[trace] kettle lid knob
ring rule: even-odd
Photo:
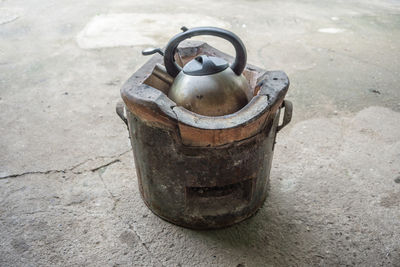
[[[201,55],[192,60],[186,64],[183,68],[183,72],[188,75],[195,76],[202,76],[209,75],[221,72],[222,71],[229,67],[229,63],[224,60],[220,58],[210,56],[202,55]]]

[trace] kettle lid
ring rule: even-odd
[[[183,72],[188,75],[195,76],[204,76],[213,74],[218,73],[224,70],[229,67],[229,63],[224,60],[220,58],[204,55],[200,55],[202,56],[198,56],[194,59],[193,59],[189,62],[183,67]]]

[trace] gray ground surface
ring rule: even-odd
[[[106,1],[2,1],[0,5],[0,232],[0,266],[104,265],[167,266],[299,266],[315,265],[400,266],[400,5],[398,1],[182,1],[138,1],[134,0]],[[288,97],[294,104],[295,112],[291,125],[280,133],[273,162],[270,196],[256,216],[233,227],[216,231],[194,231],[174,226],[153,215],[140,200],[127,130],[114,112],[121,85],[147,59],[139,55],[141,50],[150,45],[163,46],[183,23],[188,27],[211,24],[228,28],[240,35],[248,49],[249,62],[271,70],[281,69],[287,72],[292,82]],[[211,44],[232,53],[229,44],[212,39]]]

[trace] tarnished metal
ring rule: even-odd
[[[290,122],[292,117],[292,112],[293,106],[291,102],[287,100],[284,100],[282,104],[281,108],[284,108],[285,110],[282,122],[282,124],[277,127],[277,132],[278,132]]]
[[[209,116],[219,116],[233,113],[239,110],[247,104],[251,97],[246,95],[249,91],[249,86],[247,80],[241,75],[237,77],[230,68],[225,69],[225,70],[215,74],[204,76],[189,76],[182,72],[177,75],[176,80],[173,84],[168,95],[177,105],[185,108],[198,114]]]
[[[266,71],[256,67],[247,65],[243,75],[248,78],[249,84],[255,84],[251,91],[254,96],[247,105],[237,112],[226,116],[214,117],[201,116],[176,105],[168,96],[169,85],[152,72],[156,64],[162,62],[161,55],[155,55],[125,83],[121,91],[125,106],[140,192],[145,203],[158,216],[176,224],[190,228],[203,229],[224,227],[238,222],[254,214],[264,202],[268,192],[269,177],[275,140],[277,131],[289,123],[291,116],[291,104],[283,100],[290,84],[286,74],[280,71]],[[229,61],[231,57],[203,43],[188,42],[177,50],[177,57],[183,64],[200,54],[215,55]],[[285,107],[283,123],[279,125],[280,111]]]

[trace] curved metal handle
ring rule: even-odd
[[[277,132],[278,132],[283,128],[290,122],[292,117],[293,105],[290,101],[286,100],[284,100],[280,108],[285,108],[284,113],[282,124],[277,126]]]
[[[240,75],[243,71],[246,65],[247,60],[247,56],[246,49],[244,45],[238,36],[231,32],[220,28],[212,27],[197,27],[185,31],[176,35],[169,41],[165,50],[164,60],[164,64],[169,75],[176,77],[181,70],[181,67],[176,64],[174,57],[175,51],[181,41],[195,36],[204,35],[210,35],[220,37],[224,39],[229,41],[234,47],[236,52],[236,56],[234,61],[230,67],[236,75]]]
[[[116,105],[116,112],[117,114],[121,119],[127,126],[128,128],[128,123],[127,119],[124,114],[124,103],[121,101],[119,101]]]

